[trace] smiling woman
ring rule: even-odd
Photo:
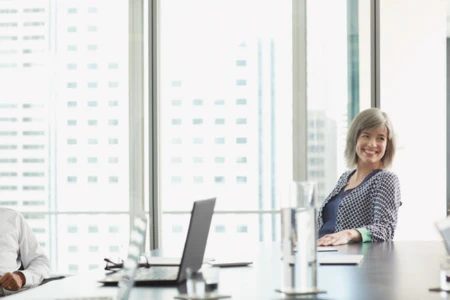
[[[323,246],[345,244],[351,242],[391,241],[394,235],[397,222],[397,217],[401,197],[398,177],[393,172],[386,170],[391,166],[395,152],[396,140],[392,124],[387,114],[376,108],[372,108],[360,112],[351,123],[347,136],[345,155],[348,167],[352,169],[343,173],[335,188],[325,200],[318,214],[318,220],[319,236],[318,245]]]

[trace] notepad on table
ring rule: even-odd
[[[364,255],[354,254],[338,254],[336,255],[326,255],[320,256],[318,257],[318,261],[320,265],[357,265],[361,263],[364,257]]]
[[[337,248],[328,246],[317,246],[317,251],[320,252],[327,252],[338,251]]]

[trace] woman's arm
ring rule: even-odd
[[[400,186],[398,178],[393,172],[388,172],[381,182],[374,196],[374,219],[373,223],[363,227],[371,233],[372,238],[372,242],[376,242],[389,241],[393,239],[397,223],[398,213],[401,199]]]

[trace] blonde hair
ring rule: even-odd
[[[391,120],[386,113],[377,108],[369,108],[359,113],[351,123],[350,127],[347,134],[345,152],[345,157],[348,167],[352,168],[356,166],[358,161],[358,157],[356,153],[356,148],[357,140],[362,130],[373,130],[385,127],[388,133],[385,153],[381,160],[384,167],[388,168],[391,166],[396,150],[396,139]]]

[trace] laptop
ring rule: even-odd
[[[198,270],[202,267],[209,232],[215,204],[216,198],[194,201],[191,217],[181,261],[179,266],[151,266],[148,268],[142,267],[137,269],[134,278],[134,286],[165,285],[175,285],[186,280],[186,269],[190,268],[194,271]],[[118,284],[124,270],[120,271],[107,276],[99,281],[105,285],[114,286]]]

